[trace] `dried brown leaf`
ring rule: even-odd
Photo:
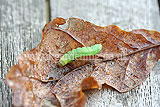
[[[49,106],[53,105],[62,106],[70,106],[75,107],[79,106],[83,107],[86,99],[83,90],[94,88],[101,88],[104,83],[114,88],[120,92],[126,92],[134,88],[142,83],[147,77],[155,64],[160,58],[160,32],[152,31],[141,29],[134,30],[130,32],[123,31],[115,25],[111,25],[104,27],[97,26],[89,22],[82,20],[83,19],[71,18],[69,20],[67,29],[63,29],[58,26],[65,24],[66,20],[62,18],[56,18],[45,26],[43,30],[43,35],[41,43],[35,48],[25,52],[18,57],[18,64],[13,66],[6,76],[6,80],[9,86],[13,89],[14,97],[13,99],[14,105],[27,106]],[[76,60],[63,67],[58,67],[58,61],[62,55],[69,51],[78,47],[86,46],[90,46],[101,43],[103,47],[102,50],[93,61],[83,60]],[[59,80],[57,84],[55,80]]]

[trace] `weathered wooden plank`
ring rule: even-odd
[[[12,106],[11,98],[12,98],[11,94],[11,90],[5,83],[5,76],[7,72],[11,65],[17,63],[17,55],[18,55],[24,51],[25,51],[34,47],[41,42],[41,31],[45,23],[44,14],[44,0],[0,0],[0,61],[0,70],[1,68],[0,75],[1,79],[0,80],[0,107],[8,107]]]
[[[89,21],[95,24],[105,26],[110,24],[114,24],[125,30],[129,30],[133,29],[142,28],[153,30],[157,30],[160,31],[160,21],[158,4],[157,0],[140,0],[142,1],[136,0],[83,0],[52,0],[51,3],[51,14],[52,18],[54,18],[58,16],[66,18],[72,17],[76,17],[84,19]],[[101,90],[94,90],[85,92],[87,95],[87,100],[86,107],[123,107],[121,106],[128,107],[159,107],[160,105],[160,73],[157,71],[160,71],[160,61],[155,67],[150,75],[147,79],[147,80],[143,82],[143,84],[127,93],[118,93],[117,91],[110,89],[104,88]]]

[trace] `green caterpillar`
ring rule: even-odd
[[[102,47],[102,45],[100,44],[96,44],[90,47],[85,47],[74,49],[73,50],[68,52],[61,57],[59,61],[60,63],[60,65],[64,66],[65,65],[76,59],[81,57],[84,56],[96,55],[97,54],[101,51]]]

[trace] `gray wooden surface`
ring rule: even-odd
[[[76,17],[84,19],[93,23],[99,25],[105,26],[110,24],[114,24],[127,31],[132,29],[143,28],[152,30],[156,30],[160,31],[160,19],[159,14],[158,1],[156,0],[52,0],[51,3],[51,14],[52,18],[59,16],[66,18],[72,17]],[[96,90],[86,91],[87,96],[87,100],[86,107],[160,107],[160,61],[155,67],[150,75],[147,79],[147,80],[143,82],[143,84],[127,93],[118,93],[117,91],[105,88],[101,90]]]
[[[12,106],[11,99],[11,90],[5,83],[5,76],[7,72],[11,65],[17,63],[17,55],[25,51],[34,47],[40,43],[41,37],[41,31],[45,23],[44,10],[44,0],[0,0],[0,70],[0,107],[7,107]],[[104,25],[114,24],[120,27],[125,30],[129,30],[139,28],[144,28],[149,29],[156,30],[160,31],[160,22],[159,11],[158,7],[157,0],[51,0],[51,14],[52,18],[59,16],[66,18],[73,17],[77,17],[82,18],[91,22],[98,25]],[[127,93],[119,93],[114,90],[105,88],[105,87],[101,90],[93,90],[85,92],[87,95],[87,100],[86,107],[122,107],[120,106],[129,107],[144,107],[142,106],[151,107],[160,107],[160,71],[160,63],[157,63],[151,74],[143,84],[138,87]]]
[[[41,32],[44,25],[45,24],[44,9],[43,4],[44,6],[44,0],[0,0],[0,61],[0,70],[1,68],[0,75],[1,79],[0,80],[0,107],[8,107],[12,106],[11,97],[11,90],[5,83],[5,76],[7,72],[11,65],[15,64],[17,61],[17,55],[18,55],[24,51],[25,51],[34,47],[40,43],[41,37]]]

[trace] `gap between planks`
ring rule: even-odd
[[[51,22],[51,13],[50,0],[45,0],[45,16],[46,22],[47,24],[50,20]]]

